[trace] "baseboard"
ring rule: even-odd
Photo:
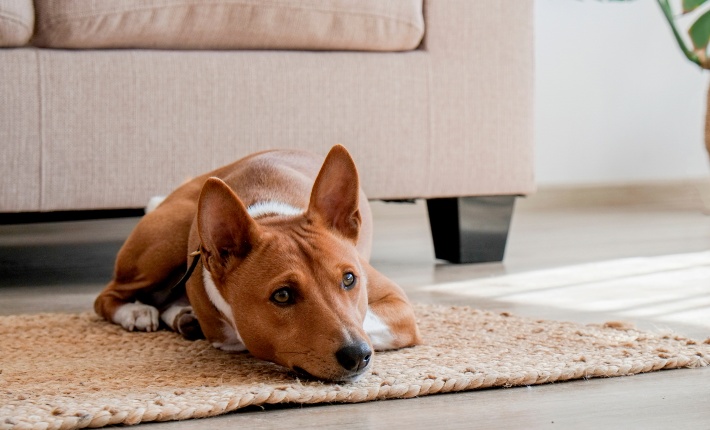
[[[553,185],[540,185],[536,193],[528,197],[519,200],[519,205],[524,205],[526,209],[541,209],[580,208],[598,206],[661,206],[680,209],[697,209],[710,214],[710,177],[687,180],[655,182],[624,183],[597,185],[571,185],[567,186]]]

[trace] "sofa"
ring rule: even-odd
[[[0,198],[0,213],[20,219],[26,214],[142,208],[151,197],[167,193],[184,180],[254,152],[272,148],[300,148],[324,154],[335,143],[345,144],[356,160],[364,190],[372,200],[428,199],[433,231],[445,248],[491,248],[485,240],[500,241],[501,227],[509,222],[515,196],[533,193],[533,1],[465,0],[260,0],[4,0],[0,4],[0,162],[3,177]],[[460,249],[448,257],[437,249],[437,256],[454,261],[498,259],[503,255],[463,257]]]

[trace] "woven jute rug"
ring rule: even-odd
[[[0,317],[0,429],[68,429],[216,416],[248,406],[282,403],[304,404],[342,402],[361,402],[379,399],[402,398],[492,387],[509,387],[585,378],[620,376],[665,369],[706,366],[710,361],[710,340],[697,341],[673,334],[657,334],[638,331],[620,323],[592,325],[530,319],[460,307],[416,305],[416,313],[426,345],[375,355],[373,372],[354,384],[334,384],[301,380],[282,367],[255,359],[245,353],[231,354],[214,349],[205,341],[187,342],[171,332],[129,333],[90,314],[49,314]]]

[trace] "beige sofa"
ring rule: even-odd
[[[270,148],[301,148],[323,153],[336,142],[346,145],[357,161],[364,189],[372,199],[450,198],[524,195],[533,191],[533,58],[532,1],[466,0],[211,0],[124,0],[120,2],[32,0],[4,0],[0,5],[0,166],[2,177],[0,213],[75,211],[143,207],[151,196],[167,193],[186,178],[227,163],[253,152]],[[455,205],[459,217],[465,210]]]

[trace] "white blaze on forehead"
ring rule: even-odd
[[[271,200],[263,201],[250,205],[247,209],[247,211],[252,218],[256,218],[267,215],[297,216],[303,214],[304,210],[285,203]]]

